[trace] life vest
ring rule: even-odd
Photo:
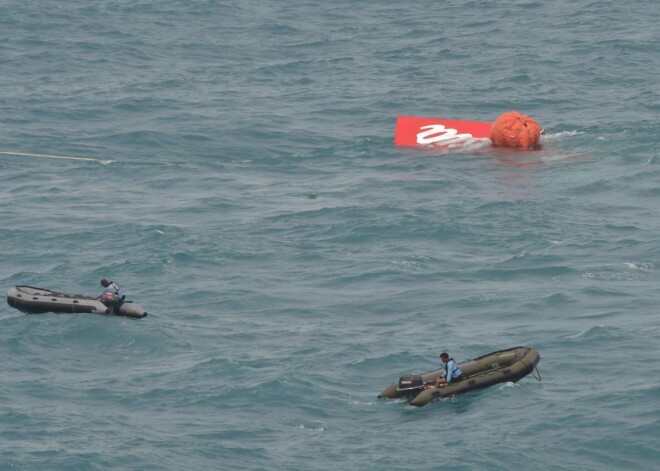
[[[110,281],[109,280],[109,284],[105,289],[103,294],[110,293],[116,296],[120,301],[124,299],[125,295],[121,293],[120,289],[114,282]]]
[[[449,358],[445,365],[445,378],[449,378],[450,368],[451,363],[451,379],[447,380],[450,381],[456,379],[461,379],[462,375],[462,372],[453,358]]]

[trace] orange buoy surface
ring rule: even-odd
[[[538,147],[542,129],[540,125],[532,118],[517,111],[510,111],[499,116],[491,126],[490,138],[494,145],[512,148],[523,149],[532,149]]]

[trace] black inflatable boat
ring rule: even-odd
[[[71,295],[42,288],[27,286],[16,286],[9,289],[7,293],[7,301],[9,305],[23,312],[34,314],[50,312],[59,313],[95,313],[115,315],[136,318],[143,318],[147,316],[147,312],[138,304],[131,301],[121,301],[112,295],[105,295],[101,297],[92,297],[80,295]]]
[[[401,376],[398,383],[391,384],[379,394],[378,398],[406,398],[411,405],[422,406],[439,399],[459,394],[505,382],[516,382],[534,371],[540,360],[539,352],[530,347],[520,346],[494,352],[469,360],[459,363],[463,376],[459,381],[453,381],[446,386],[437,388],[432,385],[445,369],[438,369],[421,374]]]

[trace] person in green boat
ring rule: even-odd
[[[441,360],[445,365],[445,371],[437,379],[435,385],[437,387],[444,387],[448,385],[453,382],[459,381],[462,377],[462,372],[456,363],[454,359],[449,357],[448,353],[444,352],[439,355]]]
[[[125,295],[121,291],[117,284],[104,278],[99,282],[104,289],[104,293],[110,293],[116,296],[119,301],[123,301],[125,299]]]

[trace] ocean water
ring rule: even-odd
[[[28,284],[75,293],[98,294],[100,278],[111,278],[150,313],[142,320],[84,314],[25,315],[3,303],[0,307],[0,470],[383,470],[415,468],[453,470],[652,470],[660,459],[660,270],[660,3],[653,1],[345,1],[329,2],[81,0],[0,1],[0,288]],[[459,360],[518,345],[531,345],[541,353],[540,382],[532,377],[417,408],[375,396],[402,374],[434,369],[443,349]],[[542,152],[439,152],[394,148],[392,135],[397,114],[489,121],[512,108],[531,115],[545,127]]]

